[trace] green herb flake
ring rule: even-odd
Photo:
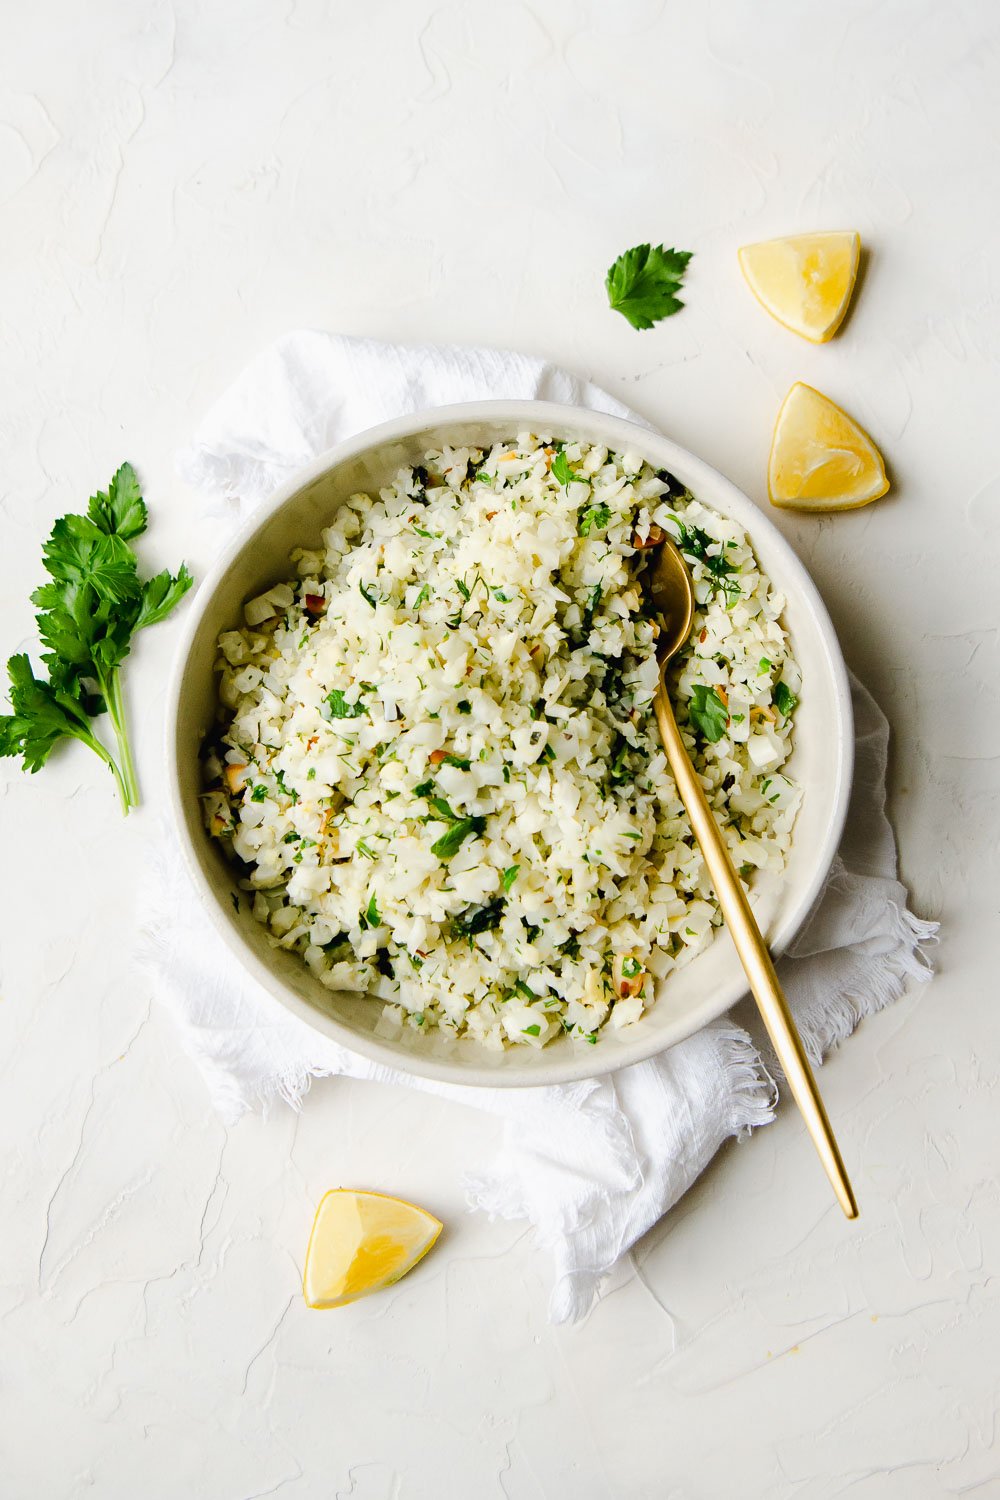
[[[323,716],[332,719],[345,719],[361,717],[369,711],[362,702],[358,701],[352,704],[347,702],[343,690],[334,688],[326,697],[324,701],[329,711]]]
[[[589,536],[592,531],[602,531],[607,528],[612,514],[610,507],[603,503],[590,506],[581,512],[578,522],[578,535],[585,537]]]
[[[373,610],[377,608],[377,599],[373,591],[366,587],[364,581],[359,581],[359,591],[363,597]]]
[[[471,713],[471,704],[466,700],[459,700],[456,705],[458,712],[467,715]]]
[[[481,837],[486,827],[486,818],[481,816],[473,816],[461,819],[453,824],[431,847],[431,852],[442,861],[448,861],[469,837]]]
[[[502,885],[504,892],[509,892],[518,875],[520,867],[517,865],[512,865],[503,872],[502,881]]]
[[[253,785],[251,793],[251,801],[255,803],[260,803],[267,799],[267,789],[264,783],[260,782]]]
[[[432,779],[428,779],[415,786],[413,794],[415,797],[424,798],[433,792],[435,784]]]
[[[576,477],[563,450],[560,448],[551,466],[551,472],[557,482],[567,487]]]
[[[783,680],[775,685],[773,692],[773,699],[775,706],[785,719],[789,718],[798,703],[798,698],[791,690]]]
[[[534,991],[523,981],[519,980],[515,983],[514,992],[531,1003],[535,1001],[539,998]]]
[[[540,1023],[535,1023],[522,1029],[522,1034],[538,1037],[540,1034]]]
[[[728,714],[725,706],[713,688],[700,684],[695,684],[688,706],[689,719],[693,727],[708,741],[712,743],[718,742],[724,736],[728,722]]]

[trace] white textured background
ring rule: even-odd
[[[202,1084],[130,967],[134,892],[154,830],[151,813],[120,821],[110,784],[86,752],[69,751],[35,781],[2,771],[3,912],[0,964],[0,1492],[5,1500],[451,1499],[820,1500],[1000,1495],[1000,1234],[996,905],[1000,464],[997,455],[1000,15],[990,0],[664,3],[641,0],[326,0],[53,0],[46,5],[3,3],[0,53],[0,599],[4,655],[29,642],[40,543],[55,515],[80,505],[126,455],[139,466],[154,513],[148,562],[206,564],[213,544],[172,464],[206,406],[265,340],[296,325],[409,339],[512,344],[587,372],[762,500],[770,423],[788,383],[803,377],[844,402],[885,448],[895,490],[873,509],[820,522],[778,518],[826,594],[850,659],[887,707],[896,732],[891,798],[916,910],[944,921],[938,980],[865,1027],[824,1071],[823,1086],[863,1203],[858,1227],[844,1225],[793,1115],[721,1158],[581,1328],[553,1330],[544,1323],[548,1268],[519,1229],[463,1216],[459,1176],[493,1147],[496,1124],[425,1097],[343,1082],[314,1087],[305,1109],[225,1130],[209,1113]],[[338,1181],[404,1192],[441,1214],[449,1229],[433,1256],[392,1294],[331,1315],[306,1312],[297,1285],[314,1202]],[[814,349],[770,322],[740,282],[736,245],[774,232],[856,226],[872,252],[851,322],[833,346]],[[645,238],[694,249],[685,313],[639,334],[604,306],[603,271],[620,250]],[[154,781],[172,630],[144,636],[129,679],[142,774]]]

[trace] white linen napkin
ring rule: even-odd
[[[144,898],[143,962],[205,1076],[215,1105],[229,1119],[278,1097],[297,1105],[312,1077],[337,1074],[402,1083],[499,1114],[505,1121],[500,1151],[468,1183],[469,1205],[506,1218],[527,1218],[555,1260],[552,1320],[578,1319],[589,1309],[603,1276],[688,1188],[726,1139],[772,1121],[777,1097],[772,1065],[746,1028],[727,1017],[657,1057],[601,1079],[550,1088],[489,1090],[443,1085],[398,1074],[351,1053],[294,1018],[239,969],[197,905],[172,844],[165,843],[160,867]],[[404,411],[476,398],[545,398],[638,418],[603,391],[541,361],[510,353],[442,347],[406,348],[312,332],[287,334],[251,364],[209,414],[178,466],[182,476],[211,500],[249,509],[304,463],[340,439]],[[864,1017],[898,997],[908,979],[926,980],[931,972],[923,947],[937,929],[907,912],[905,888],[897,881],[895,840],[884,811],[888,724],[865,688],[853,683],[858,761],[847,831],[825,891],[791,951],[778,967],[809,1052],[817,1062]]]

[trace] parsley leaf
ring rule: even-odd
[[[30,596],[38,609],[37,624],[48,679],[36,679],[26,656],[10,658],[12,714],[0,717],[0,755],[22,755],[26,770],[38,770],[59,738],[79,738],[101,757],[114,773],[125,813],[138,802],[138,788],[127,727],[120,671],[137,631],[165,619],[191,586],[192,578],[183,564],[175,578],[166,570],[145,581],[138,573],[138,560],[128,541],[144,533],[149,518],[134,469],[127,463],[118,468],[107,491],[92,496],[86,515],[70,514],[57,519],[43,548],[43,562],[50,578]],[[110,754],[88,721],[106,712],[110,718],[118,750],[117,760]]]
[[[121,465],[111,480],[107,494],[99,491],[91,498],[88,509],[88,518],[104,532],[117,535],[125,539],[130,539],[143,533],[147,527],[148,513],[140,491],[137,477],[131,464],[127,462]]]
[[[798,704],[798,698],[791,690],[783,680],[774,685],[773,698],[775,706],[784,718],[788,718]]]
[[[457,937],[472,937],[486,931],[494,930],[503,918],[504,903],[501,897],[486,906],[468,909],[452,918],[451,927],[452,934]]]
[[[358,701],[352,704],[346,702],[344,692],[339,689],[333,689],[324,700],[329,710],[328,714],[323,716],[333,719],[357,718],[365,714],[368,710],[362,702]]]
[[[502,881],[502,885],[504,892],[509,892],[517,877],[520,867],[517,865],[512,865],[503,872]]]
[[[650,329],[657,322],[677,312],[684,305],[676,294],[680,288],[686,268],[692,256],[691,252],[664,249],[663,245],[651,247],[648,243],[639,245],[623,253],[608,271],[605,282],[610,306],[621,313],[638,330]]]
[[[431,852],[444,861],[449,860],[458,850],[466,839],[472,836],[480,837],[486,829],[486,818],[482,816],[474,816],[464,818],[454,823],[450,829],[431,846]]]
[[[578,534],[585,537],[590,535],[592,530],[606,530],[611,517],[611,508],[604,504],[597,504],[586,508],[580,515],[578,523]]]
[[[726,730],[728,722],[727,709],[713,688],[697,683],[693,688],[688,707],[689,720],[696,730],[709,742],[714,743],[722,738]]]
[[[560,449],[553,461],[551,468],[551,473],[559,483],[567,487],[576,477],[567,459],[564,451]]]

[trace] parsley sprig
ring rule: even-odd
[[[648,243],[636,246],[622,254],[608,270],[605,283],[610,306],[621,313],[637,330],[651,329],[655,323],[677,312],[684,304],[677,295],[693,252],[665,249],[663,245],[652,247]]]
[[[36,678],[27,655],[20,653],[8,661],[12,713],[0,716],[0,756],[22,756],[25,770],[39,771],[60,739],[74,738],[87,745],[107,764],[115,777],[124,813],[138,804],[139,793],[126,720],[121,671],[137,632],[166,618],[193,582],[183,563],[176,577],[165,570],[145,580],[139,576],[136,556],[129,543],[144,532],[149,518],[134,469],[126,462],[116,472],[107,491],[92,496],[86,515],[70,514],[56,520],[42,553],[49,579],[30,596],[39,611],[36,619],[48,678]],[[117,749],[116,760],[97,734],[92,721],[106,712],[111,722]]]

